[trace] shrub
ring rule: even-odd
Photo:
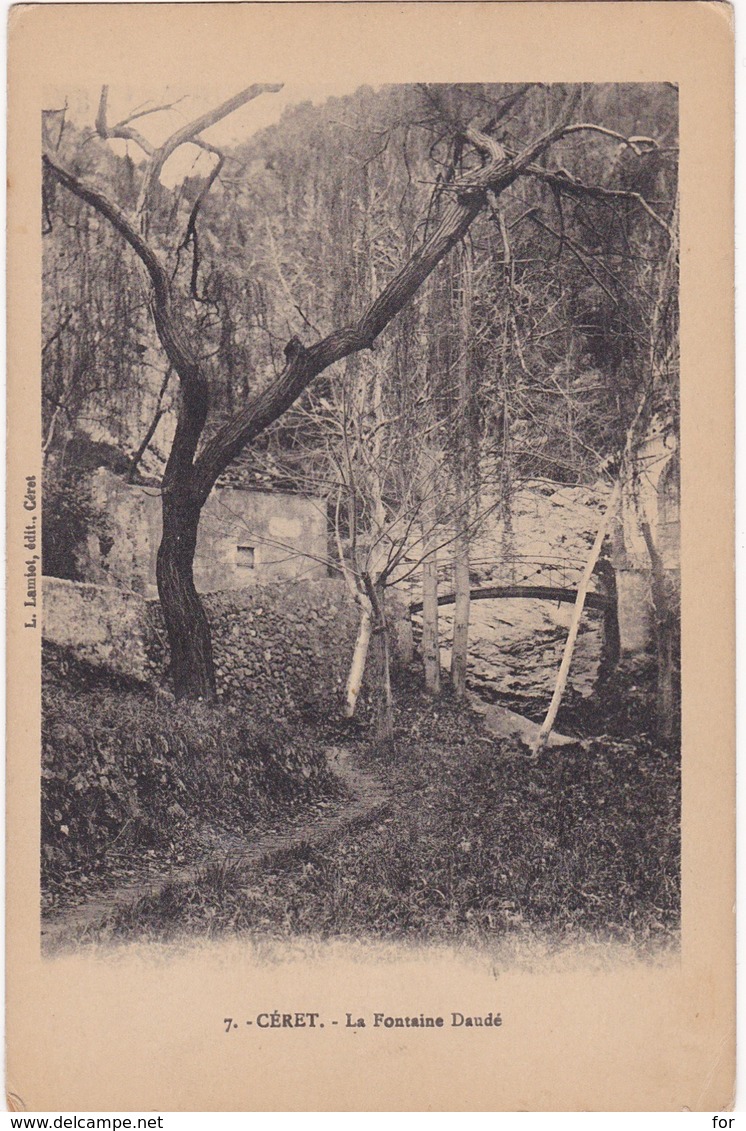
[[[230,709],[202,704],[177,704],[167,697],[104,686],[72,691],[54,676],[44,682],[42,744],[42,871],[47,880],[61,882],[72,869],[93,871],[101,867],[116,841],[117,851],[139,848],[168,848],[169,844],[187,845],[202,826],[229,828],[244,827],[266,814],[291,812],[302,803],[333,787],[322,754],[275,724],[261,725]]]
[[[42,517],[42,565],[44,575],[75,581],[84,580],[79,569],[77,553],[89,534],[97,534],[103,541],[110,537],[105,519],[96,508],[91,498],[89,486],[81,473],[73,469],[65,471],[55,478],[45,478]]]
[[[678,932],[680,899],[680,768],[677,753],[656,748],[646,735],[602,736],[532,758],[520,744],[487,738],[477,716],[446,694],[437,701],[414,689],[397,711],[397,742],[384,748],[359,740],[356,759],[389,788],[390,804],[373,819],[345,826],[327,843],[296,842],[267,860],[264,868],[210,870],[169,890],[167,907],[160,894],[116,915],[109,923],[119,935],[150,933],[162,939],[181,931],[248,931],[279,936],[368,937],[442,942],[545,938],[551,946],[614,940],[642,947],[673,943]]]

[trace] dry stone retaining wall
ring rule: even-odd
[[[340,705],[357,631],[358,611],[340,580],[322,579],[276,583],[205,595],[203,601],[212,632],[219,697],[238,703],[244,701],[280,719],[304,710],[334,710]],[[168,646],[159,603],[119,589],[44,578],[43,639],[67,648],[78,658],[120,674],[156,684],[167,683]],[[411,646],[411,629],[405,604],[393,597],[388,604],[396,657],[406,660]]]
[[[355,638],[358,615],[342,584],[330,579],[308,582],[272,583],[259,587],[205,595],[203,602],[211,628],[218,691],[222,699],[237,701],[246,700],[262,710],[281,718],[314,705],[331,707],[337,701],[345,680]],[[153,615],[161,640],[166,642],[159,606],[153,602]]]

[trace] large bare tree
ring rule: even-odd
[[[157,560],[157,584],[170,644],[174,689],[178,698],[215,698],[216,690],[209,625],[193,580],[193,563],[201,511],[218,477],[242,450],[282,415],[318,375],[336,362],[358,352],[373,349],[380,334],[407,305],[438,264],[464,238],[475,218],[522,175],[537,177],[550,184],[555,192],[634,198],[657,223],[666,224],[637,193],[581,184],[562,170],[548,170],[545,156],[550,148],[568,134],[588,130],[609,131],[589,123],[572,122],[581,90],[572,89],[554,125],[520,147],[507,148],[494,138],[495,115],[486,126],[450,120],[444,110],[444,127],[453,131],[463,164],[464,153],[474,156],[465,173],[453,169],[438,193],[438,218],[425,225],[426,236],[354,323],[340,326],[310,346],[293,336],[284,347],[285,366],[271,383],[254,394],[205,441],[204,434],[211,402],[208,376],[199,349],[198,321],[189,319],[190,302],[167,269],[165,256],[152,232],[161,174],[167,160],[183,145],[196,145],[213,156],[214,164],[201,189],[189,219],[190,228],[222,167],[225,156],[202,136],[206,130],[258,96],[280,90],[277,84],[255,84],[176,130],[159,146],[152,145],[135,124],[148,110],[109,125],[107,89],[102,91],[95,127],[99,137],[121,139],[140,147],[147,159],[136,204],[127,213],[103,191],[63,165],[52,145],[45,144],[44,172],[106,219],[131,247],[147,274],[153,323],[168,362],[181,383],[177,423],[162,482],[163,533]],[[640,140],[612,137],[633,148]]]

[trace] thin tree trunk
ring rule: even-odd
[[[613,515],[617,508],[621,493],[621,479],[617,479],[605,513],[599,527],[579,585],[563,656],[557,677],[553,697],[536,741],[534,752],[537,756],[544,747],[553,728],[566,686],[589,584]]]
[[[664,566],[651,532],[649,523],[638,512],[638,517],[651,564],[651,586],[657,659],[656,717],[656,733],[659,740],[668,741],[673,737],[676,731],[677,682],[676,642],[677,626],[670,600]]]
[[[162,406],[164,397],[172,371],[172,367],[168,366],[157,397],[156,408],[150,424],[141,443],[132,459],[128,473],[127,482],[133,484],[135,476],[140,463],[152,439],[158,425],[165,411]]]
[[[460,267],[458,383],[459,418],[457,426],[456,519],[458,527],[454,548],[454,582],[455,600],[451,666],[451,681],[456,697],[461,699],[465,694],[468,657],[468,639],[470,610],[469,545],[469,489],[475,477],[475,438],[472,426],[471,368],[470,364],[471,352],[473,294],[473,273],[472,250],[470,245],[465,239],[460,250]]]
[[[345,717],[352,718],[355,713],[358,698],[362,684],[372,633],[373,625],[371,612],[369,608],[362,608],[358,632],[347,682],[346,689],[344,712]]]
[[[454,550],[454,591],[455,595],[451,671],[451,680],[456,697],[461,698],[465,695],[468,654],[468,642],[470,609],[469,536],[463,527],[456,540]]]
[[[378,674],[381,694],[377,703],[376,735],[378,739],[387,742],[393,740],[394,735],[393,716],[393,699],[390,674],[390,651],[389,632],[385,609],[385,587],[381,584],[372,582],[368,574],[364,574],[364,580],[374,614]]]
[[[213,701],[217,696],[209,624],[194,584],[193,565],[200,512],[199,504],[185,491],[172,491],[163,494],[163,535],[157,557],[157,580],[161,606],[169,639],[172,677],[176,699],[202,699]]]
[[[430,542],[431,548],[424,556],[422,564],[422,581],[423,595],[422,614],[423,618],[422,641],[422,654],[426,689],[437,695],[440,690],[440,650],[438,612],[438,571],[437,548],[431,535]]]
[[[534,747],[534,754],[538,755],[545,746],[553,727],[566,685],[589,584],[612,518],[621,500],[623,478],[627,471],[634,437],[647,402],[648,391],[647,387],[643,392],[633,419],[628,429],[624,449],[620,460],[618,475],[604,515],[599,527],[579,585],[569,631],[551,702]]]
[[[597,563],[596,574],[601,584],[606,604],[603,617],[603,638],[596,682],[599,688],[611,678],[618,666],[621,653],[620,635],[618,615],[618,599],[615,569],[608,560],[602,559]],[[586,597],[587,606],[592,595]]]
[[[164,414],[164,410],[159,406],[156,411],[153,417],[146,433],[137,451],[134,455],[130,464],[127,476],[127,484],[133,484],[134,483],[138,467],[152,439],[158,425]]]
[[[393,698],[390,673],[390,648],[388,627],[385,621],[377,624],[374,635],[376,660],[375,665],[378,690],[375,705],[375,714],[376,718],[375,731],[377,739],[386,742],[393,740],[394,734],[393,711]]]

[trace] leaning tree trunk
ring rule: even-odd
[[[579,583],[567,637],[552,699],[534,746],[534,755],[538,756],[544,748],[552,731],[564,693],[568,678],[590,581],[612,518],[615,515],[621,494],[621,479],[618,478],[611,495],[605,512],[598,528],[596,536]]]
[[[365,604],[361,604],[361,616],[352,660],[346,686],[344,712],[345,718],[352,718],[355,714],[357,703],[363,680],[373,628],[373,621],[369,603],[366,596]]]
[[[163,534],[157,557],[157,578],[159,597],[169,639],[172,677],[176,699],[203,699],[211,701],[217,697],[209,624],[194,584],[193,565],[201,507],[189,492],[172,490],[163,494]]]

